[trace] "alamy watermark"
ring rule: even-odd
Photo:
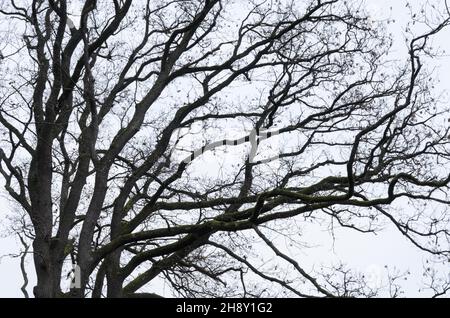
[[[280,134],[279,130],[256,129],[252,129],[252,131],[247,135],[238,139],[225,139],[210,143],[195,150],[188,156],[182,161],[185,163],[189,163],[206,152],[214,149],[221,146],[235,146],[243,144],[249,141],[251,146],[248,159],[249,163],[253,163],[256,164],[270,162],[279,158],[279,152],[275,155],[265,159],[256,161],[255,160],[260,142]]]
[[[69,275],[69,277],[71,280],[70,289],[80,289],[81,287],[81,270],[80,266],[75,263],[76,264],[72,264],[72,269]]]

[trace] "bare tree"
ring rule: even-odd
[[[296,242],[298,223],[323,222],[368,234],[379,231],[387,220],[416,247],[443,261],[449,261],[449,141],[448,112],[432,94],[430,75],[422,62],[433,54],[429,39],[449,24],[449,12],[445,7],[426,21],[427,31],[408,39],[408,54],[403,62],[389,58],[392,41],[385,30],[387,22],[372,21],[357,1],[234,1],[206,0],[112,1],[14,0],[2,2],[0,10],[2,31],[0,73],[1,172],[8,193],[25,212],[32,227],[32,245],[37,281],[33,294],[37,297],[152,297],[158,295],[143,292],[157,280],[163,280],[180,296],[375,296],[378,292],[367,287],[364,278],[341,266],[314,272],[302,268],[302,262],[275,243],[275,234]],[[289,267],[289,273],[256,264],[257,249],[263,245]],[[67,291],[61,285],[73,263],[80,269],[80,281]],[[270,293],[254,281],[280,286]],[[274,140],[278,140],[276,156],[266,155]],[[204,175],[202,169],[219,171],[216,177]],[[220,165],[210,168],[213,160],[220,160]]]

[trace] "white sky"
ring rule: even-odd
[[[364,235],[346,230],[337,230],[337,236],[334,244],[329,234],[323,229],[318,226],[310,225],[302,235],[309,238],[319,247],[310,249],[300,255],[296,255],[302,263],[311,265],[329,261],[336,262],[340,260],[347,263],[352,267],[376,276],[384,271],[384,265],[395,266],[401,271],[410,270],[415,279],[405,282],[407,296],[426,296],[417,292],[419,286],[423,263],[425,259],[424,255],[390,226],[376,236],[372,235]],[[366,0],[367,7],[373,12],[374,19],[391,17],[397,21],[390,25],[389,31],[393,33],[396,40],[393,47],[395,56],[399,58],[406,57],[406,47],[402,38],[402,31],[409,16],[406,7],[406,0]],[[2,257],[0,261],[0,297],[23,297],[20,288],[23,282],[20,271],[18,258]],[[431,62],[439,67],[435,75],[441,80],[438,89],[447,90],[450,79],[450,56],[448,55]],[[0,255],[16,253],[21,249],[20,241],[13,237],[0,237]],[[445,49],[450,53],[450,29],[446,29],[434,39],[434,44]],[[4,190],[0,196],[0,220],[4,220],[7,215],[14,212],[12,207],[5,198]],[[30,296],[35,281],[31,254],[27,259],[28,265],[30,282],[28,288]],[[411,0],[411,5],[415,8],[427,2],[426,0]],[[0,233],[7,233],[6,225],[0,223]]]

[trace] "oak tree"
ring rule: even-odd
[[[448,7],[437,8],[432,19],[424,13],[410,21],[426,24],[425,32],[407,37],[405,54],[399,59],[391,56],[390,20],[373,21],[359,1],[333,0],[285,1],[160,0],[154,1],[48,0],[0,1],[1,56],[0,65],[0,170],[8,194],[16,203],[17,231],[24,243],[31,242],[37,281],[33,294],[37,297],[153,297],[152,286],[158,281],[170,286],[175,296],[299,296],[303,297],[374,296],[379,292],[366,284],[364,278],[344,267],[312,271],[275,240],[281,236],[295,244],[306,239],[298,235],[307,224],[321,223],[363,233],[378,233],[388,221],[413,245],[441,261],[449,261],[449,205],[450,159],[448,110],[435,95],[426,62],[437,53],[430,46],[433,37],[450,23]],[[63,284],[75,263],[79,276],[69,289]],[[449,284],[432,285],[436,294],[447,292]]]

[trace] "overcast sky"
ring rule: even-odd
[[[377,236],[371,235],[363,235],[345,230],[337,230],[336,241],[318,225],[311,225],[303,235],[311,239],[317,247],[308,250],[297,256],[302,258],[302,262],[311,265],[323,262],[345,262],[355,268],[375,276],[383,274],[385,264],[391,267],[395,266],[402,271],[410,270],[415,279],[405,282],[407,296],[426,296],[426,294],[419,294],[418,291],[425,255],[402,237],[399,233],[389,226]],[[393,52],[396,57],[405,59],[407,51],[403,38],[403,31],[409,16],[406,6],[407,0],[365,0],[367,6],[375,19],[395,18],[395,23],[391,24],[388,32],[392,32],[396,40],[393,47]],[[14,237],[0,237],[0,255],[3,256],[0,261],[0,297],[23,297],[20,288],[23,282],[19,266],[19,259],[2,255],[18,253],[21,247],[20,242]],[[450,79],[450,56],[447,55],[429,62],[439,67],[435,74],[440,80],[440,84],[436,87],[441,90],[447,90]],[[450,30],[448,29],[438,35],[434,40],[435,45],[445,49],[450,53]],[[0,220],[4,220],[8,214],[15,213],[7,200],[4,190],[0,197]],[[30,281],[28,288],[30,294],[35,281],[32,263],[32,258],[30,254],[27,267]],[[422,0],[411,0],[411,6],[416,9],[428,1]],[[7,222],[0,222],[0,233],[7,233]],[[166,292],[161,284],[161,290],[156,292]]]

